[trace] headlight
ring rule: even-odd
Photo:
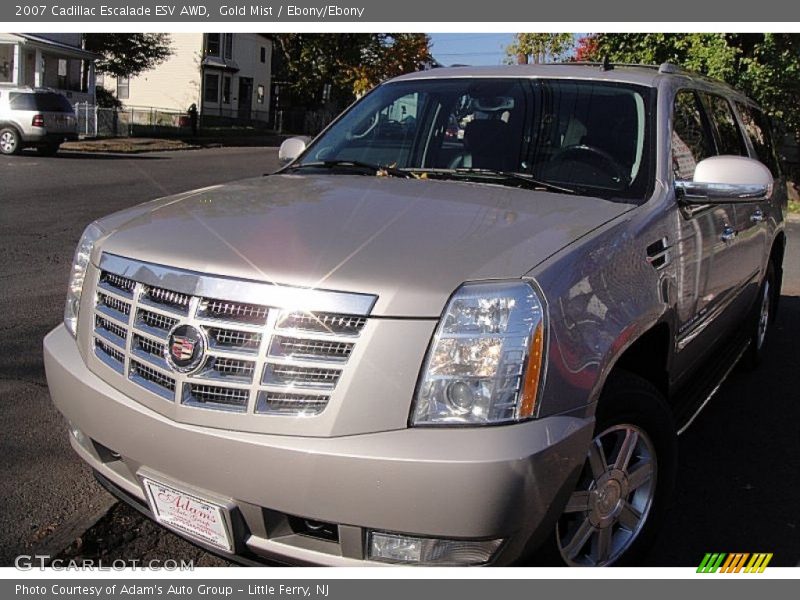
[[[535,416],[542,372],[544,366],[545,314],[543,301],[530,283],[520,281],[506,282],[474,283],[462,285],[450,299],[432,341],[419,381],[411,420],[413,425],[481,425],[520,421]]]
[[[84,231],[75,252],[69,282],[66,303],[64,313],[64,322],[66,327],[72,335],[76,336],[79,307],[82,290],[86,272],[95,242],[104,234],[96,224],[90,224]]]

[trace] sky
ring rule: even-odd
[[[502,65],[506,56],[505,49],[513,40],[513,33],[430,33],[432,44],[432,53],[435,59],[443,65],[459,64],[478,65]]]

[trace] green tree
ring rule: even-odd
[[[420,69],[431,60],[429,51],[430,39],[423,34],[360,33],[340,34],[327,34],[294,33],[290,34],[272,34],[279,57],[276,76],[278,80],[286,82],[290,88],[296,104],[311,107],[318,106],[323,100],[323,90],[325,85],[331,85],[330,100],[339,104],[348,102],[385,78]]]
[[[103,57],[96,62],[96,69],[100,72],[106,73],[116,77],[133,77],[162,63],[172,54],[169,35],[164,33],[85,33],[84,38],[84,48],[97,53]]]
[[[572,33],[517,33],[512,44],[505,49],[509,58],[517,62],[532,63],[541,63],[566,59],[574,47],[574,38]]]

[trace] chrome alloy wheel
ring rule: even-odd
[[[570,566],[606,566],[615,563],[633,543],[646,522],[656,490],[657,461],[653,443],[643,430],[633,424],[619,424],[608,428],[594,438],[589,450],[587,461],[575,492],[570,497],[556,530],[557,544],[563,560]]]
[[[7,130],[0,133],[0,150],[4,154],[12,154],[16,150],[17,142],[16,137],[13,132]]]
[[[770,318],[770,308],[771,300],[770,283],[768,279],[764,283],[764,287],[761,302],[756,340],[757,349],[760,350],[764,343],[766,336]]]

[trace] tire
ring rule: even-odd
[[[60,143],[51,143],[41,146],[37,147],[37,151],[40,156],[55,156],[60,148]]]
[[[571,566],[621,566],[635,564],[649,547],[662,521],[674,488],[677,463],[677,438],[671,413],[659,391],[645,379],[623,371],[612,373],[598,404],[595,432],[582,473],[558,521],[546,554],[555,559],[555,564]]]
[[[777,283],[775,277],[775,270],[771,261],[768,265],[766,274],[760,288],[758,298],[753,310],[750,341],[749,346],[741,362],[745,369],[752,370],[758,367],[763,360],[764,350],[771,324],[774,320],[776,304],[775,292],[777,288]]]
[[[18,154],[22,149],[21,139],[20,135],[16,129],[12,127],[5,127],[0,130],[0,154],[7,155],[11,155]]]

